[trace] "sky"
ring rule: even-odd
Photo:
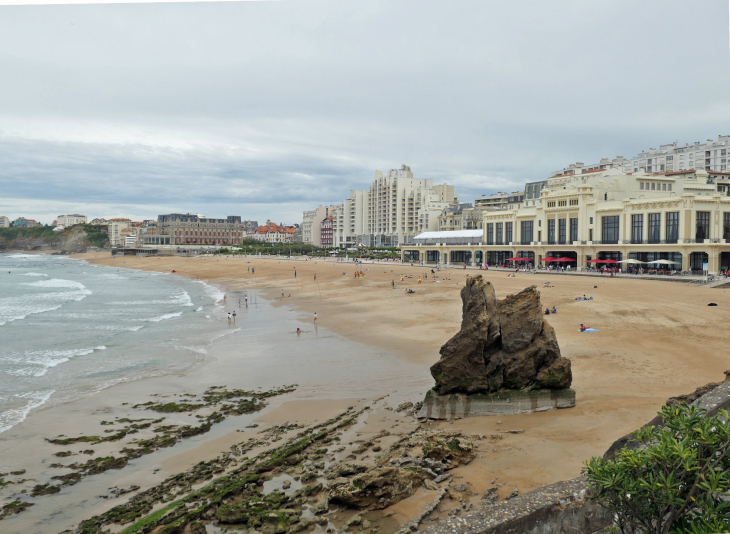
[[[234,215],[265,222],[301,223],[303,210],[343,201],[352,189],[368,189],[374,173],[409,165],[416,177],[454,185],[462,203],[498,191],[514,191],[576,161],[592,164],[604,157],[628,156],[669,142],[692,143],[730,134],[730,66],[727,0],[706,0],[698,4],[672,0],[490,1],[369,0],[365,2],[307,1],[23,6],[0,6],[0,215],[34,218],[48,224],[63,212],[141,220],[172,212],[193,212],[215,217]]]

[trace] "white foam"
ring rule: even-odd
[[[0,298],[0,326],[13,321],[25,319],[28,315],[43,313],[59,309],[65,302],[80,301],[93,293],[81,283],[69,280],[52,278],[35,282],[20,284],[24,286],[46,288],[62,288],[69,289],[69,291],[26,294],[12,297]]]
[[[178,304],[182,306],[189,307],[193,306],[193,303],[188,293],[185,289],[181,289],[181,293],[173,298],[172,301],[173,303]]]
[[[40,377],[45,375],[50,369],[68,361],[74,357],[87,355],[99,350],[106,350],[107,347],[102,345],[92,348],[61,350],[28,351],[22,356],[13,356],[4,358],[5,361],[11,362],[23,365],[30,365],[34,367],[25,367],[18,369],[8,370],[6,373],[17,376],[27,376]]]
[[[181,310],[180,312],[171,313],[160,316],[147,319],[143,319],[143,321],[152,322],[159,322],[165,320],[171,319],[182,315],[182,314]]]
[[[199,312],[203,310],[203,306],[200,306],[194,311]]]
[[[46,277],[49,275],[41,273],[29,272],[31,273],[26,273],[22,274],[25,276],[40,277]]]
[[[206,293],[209,297],[213,299],[216,304],[222,300],[225,295],[223,292],[216,287],[205,282],[201,280],[197,280],[198,283],[202,284]]]
[[[39,281],[31,283],[24,283],[23,285],[31,286],[35,287],[56,288],[70,288],[80,290],[86,289],[86,286],[82,283],[70,280],[54,278],[51,279]]]
[[[27,399],[26,405],[20,408],[16,408],[8,410],[0,414],[0,433],[4,432],[25,420],[31,411],[47,402],[55,390],[42,390],[40,391],[34,391],[15,395],[14,397],[21,399]]]

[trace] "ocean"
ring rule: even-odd
[[[236,331],[221,320],[223,293],[212,285],[168,274],[93,266],[84,261],[56,255],[0,254],[0,435],[27,418],[33,410],[89,396],[118,383],[183,371],[204,359],[211,344],[218,338]]]

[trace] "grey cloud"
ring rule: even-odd
[[[699,10],[679,1],[576,2],[433,1],[291,2],[0,7],[0,181],[0,196],[16,199],[16,214],[38,208],[37,200],[63,200],[125,206],[134,211],[147,204],[153,217],[159,209],[224,210],[251,218],[296,221],[302,209],[346,197],[350,189],[367,188],[373,171],[409,164],[417,176],[455,184],[462,201],[500,189],[515,189],[569,163],[625,155],[670,141],[691,142],[729,133],[727,22],[727,3],[710,0]]]

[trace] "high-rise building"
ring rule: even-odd
[[[4,216],[0,216],[0,227],[9,227],[10,225],[10,221],[8,217]]]
[[[350,198],[343,201],[333,217],[333,246],[344,248],[354,247],[362,243],[363,235],[369,233],[369,227],[368,218],[369,210],[368,205],[369,195],[369,191],[363,190],[352,190],[350,193]]]

